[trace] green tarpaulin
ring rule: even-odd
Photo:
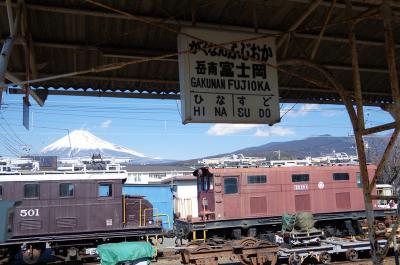
[[[124,261],[132,261],[142,259],[151,261],[154,253],[154,250],[150,243],[146,242],[122,242],[120,243],[115,243],[103,244],[97,247],[97,252],[101,260],[101,265],[115,265],[119,262]]]

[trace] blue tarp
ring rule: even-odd
[[[144,196],[146,200],[148,200],[153,206],[153,208],[156,208],[159,214],[168,214],[170,221],[170,226],[168,226],[167,216],[160,216],[163,222],[163,227],[170,230],[173,226],[173,198],[171,189],[169,185],[157,184],[147,184],[145,185],[124,185],[123,190],[123,194],[128,195],[137,195]],[[156,211],[153,213],[156,214]]]

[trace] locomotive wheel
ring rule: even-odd
[[[288,259],[288,264],[291,265],[300,265],[301,263],[301,257],[298,255],[294,253],[295,254],[291,254]]]
[[[256,237],[257,235],[257,228],[249,228],[247,232],[247,237]]]
[[[245,247],[248,246],[254,246],[256,244],[257,240],[253,238],[248,238],[244,239],[240,241],[239,241],[240,243],[238,244]]]
[[[329,264],[331,261],[331,255],[327,252],[322,252],[319,257],[320,262],[324,264]]]
[[[239,245],[245,247],[254,246],[257,242],[257,240],[253,238],[247,238],[240,241]],[[252,264],[252,262],[250,258],[243,255],[241,255],[239,256],[242,263],[247,264]]]
[[[192,250],[191,253],[198,253],[207,251],[211,251],[212,249],[211,247],[204,245],[205,246],[200,246]]]
[[[267,247],[271,245],[270,243],[263,241],[260,241],[256,242],[255,246],[258,247]]]
[[[378,259],[382,261],[384,257],[385,251],[384,247],[378,246],[377,245],[376,255]],[[371,253],[371,249],[369,252],[370,255],[372,255]]]
[[[203,242],[197,241],[192,241],[188,243],[185,245],[185,247],[190,248],[195,248],[200,246],[204,243]]]
[[[181,252],[181,260],[182,264],[189,264],[190,260],[189,258],[191,253],[197,253],[205,251],[209,251],[213,249],[212,248],[208,246],[195,241],[196,242],[190,242],[184,246],[188,248],[185,251]]]
[[[350,261],[356,261],[358,258],[358,252],[354,249],[350,249],[346,251],[346,258]]]
[[[39,260],[42,253],[42,249],[39,247],[35,247],[31,245],[28,245],[28,247],[26,250],[22,252],[22,256],[24,263],[29,264],[36,264]]]

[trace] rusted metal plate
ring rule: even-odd
[[[246,238],[242,240],[231,241],[224,244],[198,244],[200,245],[191,244],[179,249],[181,256],[181,262],[184,264],[218,264],[218,259],[223,258],[228,258],[232,260],[239,260],[245,264],[250,264],[254,265],[263,264],[267,264],[274,265],[276,262],[278,246],[267,241],[257,240],[253,238]]]

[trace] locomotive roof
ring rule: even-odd
[[[95,172],[87,172],[86,173],[80,172],[37,172],[21,173],[21,172],[9,174],[4,174],[0,175],[0,182],[6,182],[13,181],[11,182],[22,181],[71,181],[78,180],[82,181],[89,180],[105,180],[103,181],[112,180],[126,180],[127,176],[126,171],[104,172],[105,171]]]
[[[303,171],[304,173],[321,170],[332,171],[346,171],[344,170],[359,168],[358,165],[329,165],[324,166],[303,166],[281,167],[261,167],[239,168],[200,168],[195,170],[193,174],[196,176],[203,174],[207,174],[207,172],[221,174],[228,173],[230,174],[251,173],[260,172],[258,173],[267,172],[285,172],[289,171],[296,172]],[[368,165],[368,168],[376,168],[376,165]]]

